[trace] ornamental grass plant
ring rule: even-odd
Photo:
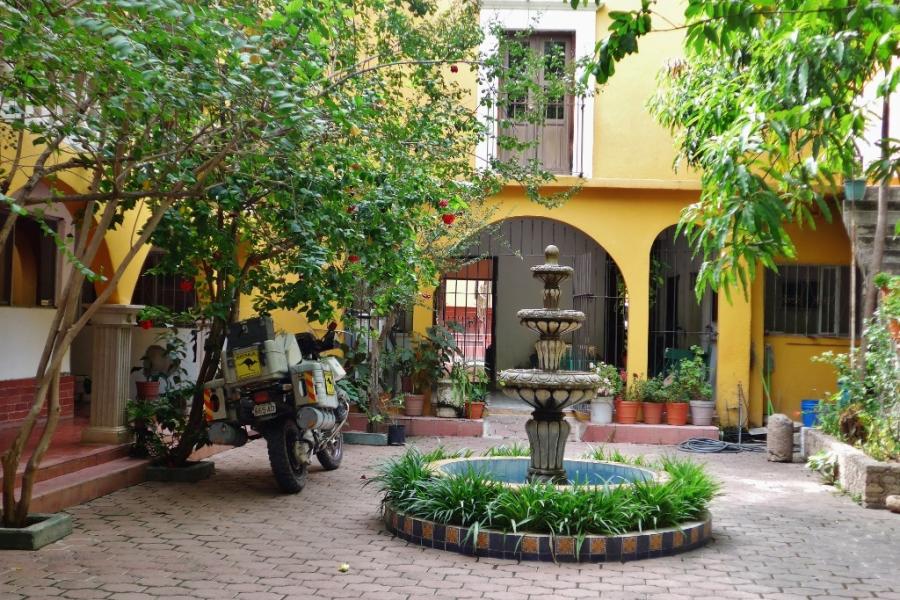
[[[702,518],[720,487],[701,465],[687,460],[664,458],[651,465],[669,475],[668,480],[637,482],[631,485],[594,486],[578,484],[562,487],[544,483],[529,483],[515,488],[495,482],[486,473],[473,468],[459,475],[444,477],[434,476],[428,466],[431,461],[449,457],[442,451],[425,454],[412,447],[402,456],[392,459],[380,467],[378,475],[369,481],[383,494],[383,502],[398,511],[420,518],[442,523],[467,527],[475,531],[485,528],[514,533],[524,532],[582,537],[589,535],[616,535],[634,531],[675,526]]]

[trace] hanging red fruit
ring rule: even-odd
[[[142,320],[139,324],[139,325],[142,329],[147,330],[151,329],[153,327],[153,323],[152,320]]]
[[[442,208],[446,208],[449,204],[449,202],[445,199],[443,199],[439,201],[438,205]]]
[[[194,287],[193,281],[186,279],[182,279],[179,283],[179,289],[183,292],[187,293],[192,291]]]
[[[450,69],[451,73],[458,73],[459,69],[457,65],[455,64],[454,64],[450,66]]]
[[[356,255],[350,255],[348,258],[349,262],[354,263],[356,263],[360,261],[360,257]]]
[[[455,221],[456,217],[453,213],[447,213],[442,215],[442,219],[443,221],[446,225],[450,225]]]

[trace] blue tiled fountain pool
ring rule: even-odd
[[[527,475],[530,459],[526,457],[471,457],[441,461],[432,465],[438,473],[451,476],[464,474],[471,471],[483,474],[496,481],[508,484],[526,484]],[[619,485],[655,479],[657,474],[648,469],[626,465],[588,460],[569,459],[562,462],[570,484],[597,485]]]

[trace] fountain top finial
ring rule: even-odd
[[[546,263],[549,264],[555,265],[559,264],[559,260],[560,252],[557,246],[551,244],[546,247],[544,252],[545,256]]]

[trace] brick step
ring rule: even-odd
[[[128,456],[130,444],[119,444],[117,445],[99,445],[93,446],[87,445],[77,448],[77,454],[70,454],[45,457],[38,469],[36,477],[37,482],[44,481]],[[24,456],[17,472],[16,486],[21,485],[21,479],[25,469],[28,456]]]
[[[680,426],[637,424],[630,425],[614,424],[599,425],[587,423],[581,437],[581,441],[585,442],[606,443],[626,443],[660,445],[676,445],[691,438],[719,439],[719,429],[715,426],[704,426],[688,425]]]
[[[36,483],[29,512],[57,512],[71,506],[83,503],[105,495],[122,488],[131,486],[145,481],[148,460],[129,458],[120,458],[85,468]],[[19,489],[15,491],[18,498]]]

